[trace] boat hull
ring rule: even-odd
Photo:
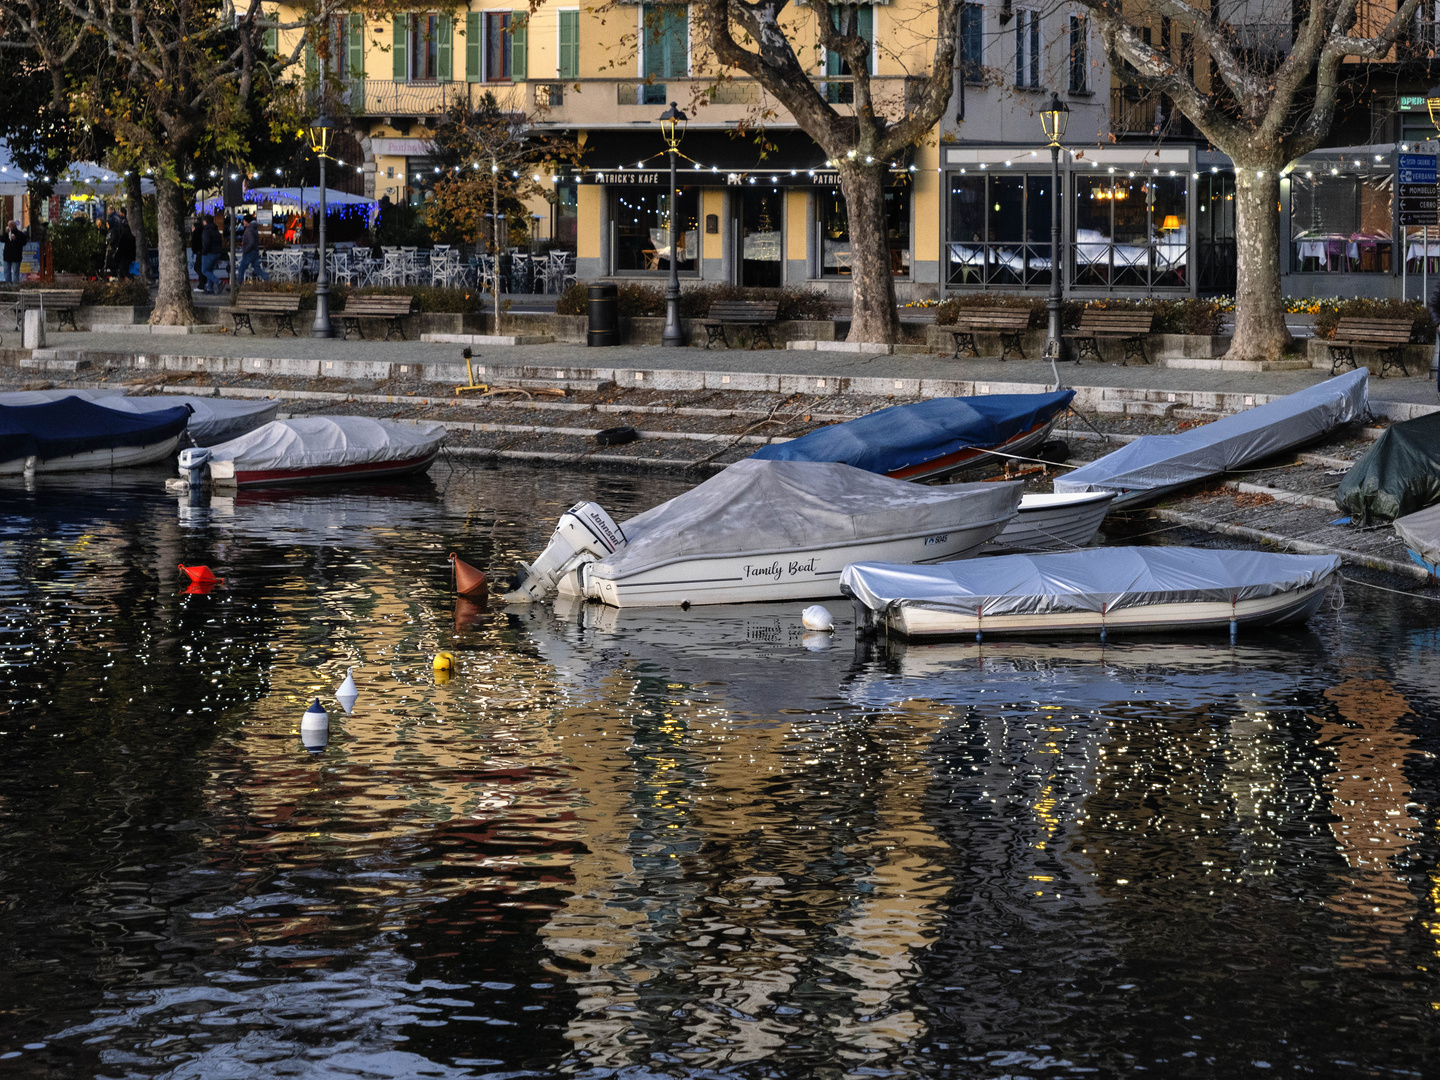
[[[746,553],[672,562],[622,578],[607,578],[591,575],[594,563],[564,577],[558,589],[562,595],[581,595],[618,608],[724,604],[840,598],[839,577],[847,564],[862,561],[929,563],[958,559],[970,555],[1004,528],[1008,519],[962,525],[943,533],[918,534],[787,552]]]
[[[985,465],[1008,460],[1008,456],[1027,456],[1048,440],[1054,426],[1054,418],[1038,423],[1033,427],[992,448],[966,447],[938,458],[885,473],[890,478],[919,482],[939,479]],[[1006,456],[999,456],[991,451],[997,451]]]
[[[233,480],[215,473],[216,467],[225,463],[212,463],[212,478],[219,483],[231,482],[238,488],[275,487],[345,482],[350,483],[407,476],[426,471],[438,455],[438,449],[410,458],[390,461],[320,466],[306,469],[234,470]]]
[[[988,544],[983,554],[998,553],[1004,551],[1032,551],[1065,550],[1084,546],[1092,540],[1116,499],[1113,493],[1103,491],[1071,494],[1022,496],[1016,516],[995,539]]]
[[[100,449],[46,459],[36,459],[34,472],[38,474],[68,472],[106,471],[149,464],[166,459],[176,452],[180,437],[176,435],[151,444]],[[0,475],[20,475],[24,473],[27,459],[22,457],[0,463]]]
[[[1237,627],[1272,626],[1305,621],[1315,613],[1331,584],[1328,578],[1312,585],[1235,603],[1191,601],[1145,605],[1104,613],[1096,611],[1041,612],[983,617],[902,604],[892,606],[884,616],[889,631],[913,639],[971,636],[1035,636],[1086,633],[1166,633],[1229,630],[1233,622]]]

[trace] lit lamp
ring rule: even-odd
[[[319,267],[316,288],[316,311],[311,337],[326,338],[333,336],[328,305],[328,279],[326,263],[326,160],[333,136],[334,129],[330,120],[322,114],[309,125],[307,132],[311,149],[319,159],[319,182],[320,192],[318,230]]]
[[[1051,278],[1048,302],[1048,327],[1045,354],[1051,358],[1056,382],[1056,390],[1060,389],[1061,383],[1055,362],[1063,358],[1063,341],[1061,333],[1061,315],[1062,297],[1061,218],[1059,198],[1059,173],[1058,166],[1061,141],[1066,131],[1070,108],[1053,93],[1049,107],[1041,110],[1041,119],[1043,131],[1049,143],[1052,159],[1051,213],[1052,219]]]
[[[1425,99],[1428,113],[1433,125],[1440,131],[1440,86],[1436,86],[1429,91]]]
[[[658,119],[668,148],[670,163],[669,238],[669,276],[666,292],[666,320],[662,336],[662,345],[681,347],[686,344],[678,313],[680,294],[678,271],[677,225],[678,212],[677,169],[678,146],[683,136],[687,119],[686,114],[678,108],[678,103],[672,102],[667,110]]]
[[[1162,231],[1167,231],[1178,230],[1181,226],[1177,215],[1170,214],[1166,216],[1163,221],[1161,227]]]

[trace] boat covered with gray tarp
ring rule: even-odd
[[[1360,368],[1301,391],[1178,434],[1145,436],[1054,481],[1056,493],[1108,490],[1118,494],[1112,509],[1153,499],[1177,488],[1252,465],[1270,456],[1316,441],[1340,425],[1362,418],[1368,409],[1368,369]]]
[[[1012,555],[920,566],[889,563],[854,563],[841,574],[841,591],[852,598],[858,627],[878,625],[909,638],[985,634],[1045,634],[1118,631],[1175,632],[1304,621],[1317,609],[1341,563],[1341,558],[1252,551],[1174,547],[1126,547],[1037,555]]]

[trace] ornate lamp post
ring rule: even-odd
[[[1063,263],[1061,251],[1061,214],[1059,198],[1059,153],[1068,122],[1069,107],[1053,93],[1050,107],[1041,111],[1041,120],[1044,133],[1049,142],[1052,159],[1051,211],[1052,215],[1051,278],[1048,302],[1048,329],[1045,353],[1054,363],[1063,358],[1061,322],[1062,290],[1061,278]],[[1057,390],[1059,385],[1058,367],[1056,370]]]
[[[333,336],[328,305],[328,278],[326,262],[326,171],[325,164],[334,129],[330,120],[322,114],[309,125],[308,132],[311,150],[317,155],[319,162],[319,179],[320,191],[318,233],[319,266],[316,293],[316,312],[311,337],[326,338]]]
[[[668,146],[670,169],[669,228],[669,276],[666,292],[666,320],[662,336],[662,344],[669,346],[684,346],[685,340],[678,313],[680,294],[678,271],[677,222],[678,213],[677,168],[678,146],[683,135],[687,118],[676,102],[672,102],[669,108],[659,119],[663,135]]]

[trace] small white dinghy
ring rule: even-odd
[[[994,540],[990,541],[979,554],[985,555],[991,552],[1060,551],[1083,547],[1093,539],[1116,497],[1116,493],[1109,491],[1025,494],[1020,501],[1017,515]]]
[[[838,463],[747,459],[733,465],[693,489],[619,525],[594,503],[581,503],[562,516],[549,545],[504,600],[517,603],[544,600],[553,590],[619,607],[719,604],[837,597],[841,571],[852,561],[875,559],[924,563],[964,557],[998,534],[1014,516],[1020,495],[1019,483],[987,483],[930,487],[896,480]]]
[[[845,568],[840,587],[853,600],[857,628],[883,629],[911,638],[1124,631],[1185,632],[1304,621],[1317,609],[1342,561],[1337,557],[1175,547],[1126,547],[1040,555],[1010,555],[925,567],[860,562]]]

